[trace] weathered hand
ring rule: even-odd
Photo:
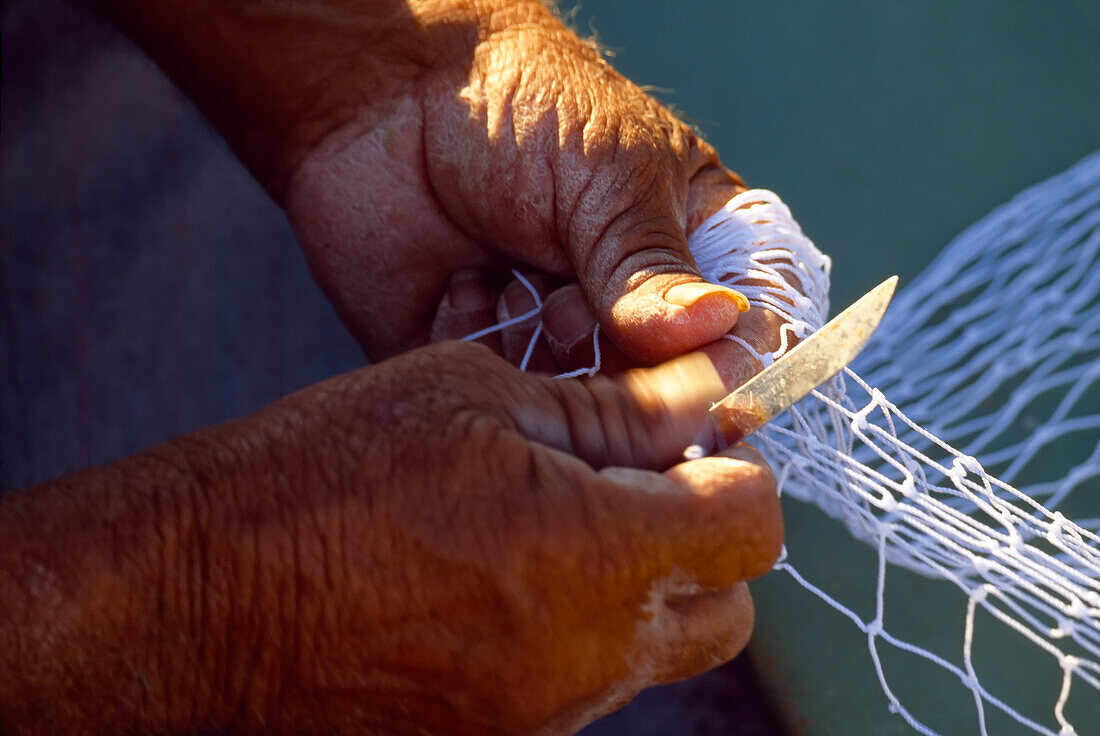
[[[690,676],[732,657],[748,639],[753,613],[744,580],[768,571],[780,547],[781,525],[773,478],[758,454],[743,445],[717,457],[677,464],[715,390],[713,375],[703,393],[683,394],[683,381],[660,382],[661,371],[579,382],[523,374],[478,345],[445,342],[302,390],[250,417],[175,440],[112,466],[81,473],[0,499],[0,593],[6,615],[0,630],[0,722],[13,732],[250,731],[310,733],[492,734],[569,733],[652,684]]]
[[[684,235],[743,188],[738,178],[720,165],[715,151],[650,96],[613,70],[594,49],[567,29],[537,0],[485,0],[476,2],[409,2],[425,38],[409,37],[404,56],[396,52],[388,66],[375,54],[371,73],[398,80],[349,100],[340,110],[349,120],[307,154],[291,178],[285,203],[318,280],[335,303],[343,319],[372,356],[383,357],[428,341],[435,312],[453,275],[470,267],[484,270],[499,289],[513,265],[579,282],[588,306],[612,340],[629,358],[650,362],[669,358],[722,337],[737,321],[738,301],[724,288],[702,285]],[[326,89],[351,88],[356,66],[352,60],[349,74],[328,79]]]
[[[550,290],[576,280],[581,287],[548,301],[546,325],[554,355],[570,354],[579,340],[570,328],[568,302],[581,300],[583,309],[631,364],[658,362],[719,339],[731,328],[751,343],[775,348],[778,326],[760,309],[738,318],[738,303],[730,291],[703,288],[684,237],[743,187],[739,179],[721,166],[714,151],[658,102],[614,71],[593,48],[563,26],[541,0],[263,0],[233,4],[218,0],[98,0],[193,98],[273,196],[286,205],[317,278],[364,347],[377,359],[435,339],[465,335],[463,319],[438,319],[474,288],[496,300],[513,267],[540,273]],[[726,344],[715,356],[731,384],[756,369],[750,356]],[[481,283],[461,280],[471,268],[482,271]]]

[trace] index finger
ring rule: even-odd
[[[656,575],[667,574],[677,567],[689,576],[704,590],[721,590],[739,582],[760,576],[771,569],[781,550],[783,538],[783,525],[774,476],[763,457],[754,449],[742,443],[718,455],[682,463],[661,474],[626,468],[605,468],[600,474],[627,492],[622,502],[631,504],[624,514],[643,517],[639,522],[647,531],[648,540],[638,540],[648,548]]]

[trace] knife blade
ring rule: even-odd
[[[874,288],[814,333],[712,407],[711,414],[728,442],[732,444],[746,437],[797,402],[846,366],[857,356],[879,324],[892,298],[897,282],[897,276],[893,276]]]

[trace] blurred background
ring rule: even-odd
[[[199,115],[139,52],[79,0],[8,0],[0,10],[2,34],[0,124],[0,489],[14,489],[84,466],[115,460],[174,435],[254,410],[286,393],[364,362],[312,281],[281,210],[272,204]],[[966,2],[733,3],[725,1],[589,0],[578,6],[563,0],[562,11],[583,35],[594,35],[613,54],[612,63],[694,123],[750,185],[780,192],[807,234],[833,259],[833,305],[841,308],[887,275],[916,276],[955,234],[1025,187],[1060,171],[1100,146],[1100,2]],[[813,734],[910,733],[888,710],[859,632],[786,579],[769,576],[757,583],[758,630],[751,654],[763,684],[745,659],[694,681],[645,693],[627,709],[585,730],[587,736],[619,734],[772,734],[781,728]],[[815,512],[788,507],[788,537],[828,549],[845,547]],[[855,585],[863,562],[839,552],[830,585]]]

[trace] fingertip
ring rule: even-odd
[[[618,465],[661,470],[681,460],[685,449],[707,424],[709,406],[727,393],[708,357],[700,353],[690,353],[655,367],[630,370],[612,380],[599,376],[581,381],[554,381],[547,385],[569,418],[573,451],[595,467]]]
[[[666,475],[690,489],[695,496],[706,499],[735,502],[738,509],[750,510],[775,495],[775,478],[764,459],[746,459],[745,455],[737,456],[728,453],[744,453],[739,444],[720,453],[703,458],[682,462],[666,471]]]
[[[548,342],[555,357],[564,369],[578,368],[576,355],[585,342],[591,342],[597,325],[597,321],[579,284],[573,283],[558,289],[547,297],[544,303],[542,313],[543,324]]]
[[[693,350],[721,338],[733,329],[742,311],[747,308],[747,300],[739,292],[699,280],[698,276],[683,274],[659,274],[644,281],[616,300],[611,307],[609,331],[613,340],[630,356],[643,361],[656,362]]]
[[[498,322],[519,321],[508,325],[501,330],[502,355],[510,362],[529,371],[555,373],[559,367],[539,327],[544,299],[555,289],[556,281],[547,275],[535,273],[512,281],[505,287],[497,304],[496,315]]]
[[[715,308],[728,312],[731,305],[736,307],[738,314],[748,311],[750,307],[748,299],[739,291],[723,286],[703,281],[697,282],[687,282],[672,286],[664,295],[665,300],[674,305],[686,308],[702,308],[706,307]]]
[[[739,581],[755,578],[769,571],[780,554],[783,541],[783,521],[775,478],[765,460],[748,445],[738,445],[722,454],[682,463],[666,471],[665,475],[689,491],[698,519],[693,540],[700,583],[709,588],[725,587]]]
[[[753,353],[738,342],[726,339],[721,339],[699,349],[710,358],[718,373],[728,390],[732,391],[746,382],[761,370],[763,366],[762,362]]]
[[[477,270],[470,269],[457,272],[451,278],[437,308],[432,324],[429,341],[433,343],[464,338],[494,325],[497,295],[487,275]],[[500,354],[499,336],[494,332],[477,339],[481,343]]]
[[[765,480],[770,479],[772,488],[774,485],[774,475],[770,466],[765,458],[757,449],[747,442],[740,442],[716,454],[716,456],[724,457],[754,464],[764,472],[761,478]]]
[[[695,441],[709,428],[708,409],[727,394],[724,384],[709,357],[700,352],[692,352],[653,367],[627,371],[616,379],[646,415],[652,416],[659,421],[653,423],[654,428],[662,430],[650,432],[655,437],[665,438],[661,446],[674,449],[680,457],[690,442]]]
[[[755,609],[747,583],[738,583],[728,588],[669,599],[665,604],[678,616],[682,640],[677,648],[679,656],[666,671],[661,681],[667,683],[693,677],[731,660],[744,650],[751,637],[755,621]]]
[[[454,274],[449,281],[445,298],[450,308],[460,312],[472,312],[491,308],[495,302],[495,293],[491,286],[487,274],[475,269],[465,269]]]

